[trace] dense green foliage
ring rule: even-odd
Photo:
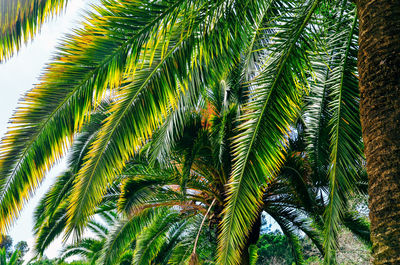
[[[61,261],[57,259],[49,259],[45,258],[38,261],[30,262],[27,264],[32,265],[88,265],[91,264],[84,261],[77,261],[67,262]]]
[[[274,232],[265,234],[262,234],[257,244],[258,248],[258,259],[257,264],[271,264],[273,259],[279,262],[283,265],[288,264],[286,265],[291,265],[294,261],[289,242],[286,236],[277,231]]]
[[[0,228],[5,230],[19,213],[23,205],[54,163],[71,150],[68,168],[44,196],[35,213],[36,252],[40,256],[57,235],[74,236],[77,242],[64,253],[78,253],[94,264],[116,264],[130,258],[134,264],[214,263],[227,265],[254,262],[259,218],[263,210],[276,221],[290,246],[294,263],[305,263],[298,231],[305,233],[328,263],[335,263],[339,228],[347,227],[362,240],[369,242],[369,224],[356,212],[351,211],[349,201],[352,196],[365,193],[366,180],[358,105],[359,95],[356,64],[358,22],[354,4],[349,1],[312,0],[308,1],[204,0],[198,1],[176,0],[145,1],[101,0],[88,14],[82,28],[65,38],[41,79],[40,83],[27,93],[12,120],[12,125],[0,146]],[[64,1],[49,1],[45,8],[39,9],[29,32],[33,34],[48,13],[62,7]],[[16,34],[10,42],[0,45],[3,58],[9,56],[22,39]],[[100,215],[111,215],[110,231],[92,223]],[[103,233],[96,239],[81,239],[87,227]],[[283,236],[276,244],[283,244]]]

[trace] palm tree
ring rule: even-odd
[[[321,132],[319,125],[328,124],[329,140],[323,143],[313,141],[311,147],[318,149],[315,163],[320,163],[321,147],[328,143],[328,175],[331,179],[329,193],[330,203],[325,215],[326,252],[330,259],[335,248],[335,236],[340,220],[344,218],[345,201],[355,191],[363,163],[362,146],[359,135],[357,72],[355,61],[358,22],[353,3],[345,1],[174,1],[148,1],[103,0],[97,8],[89,15],[84,27],[65,39],[54,61],[48,68],[39,85],[26,94],[22,106],[12,120],[14,125],[2,142],[0,170],[1,174],[0,209],[1,227],[7,227],[30,193],[39,183],[50,166],[63,154],[73,138],[105,95],[115,98],[99,133],[91,146],[83,167],[78,172],[71,203],[67,210],[69,231],[80,231],[107,189],[108,184],[112,182],[138,149],[176,108],[183,92],[196,96],[235,65],[245,64],[246,73],[240,75],[238,86],[247,88],[246,101],[241,110],[239,130],[232,145],[233,163],[227,186],[227,198],[219,241],[219,264],[234,264],[240,262],[240,253],[262,207],[263,189],[276,175],[283,163],[288,131],[296,118],[304,96],[312,83],[313,106],[306,122],[312,122],[310,138],[316,140]],[[10,52],[19,38],[14,38],[10,45],[3,46]],[[358,1],[360,18],[364,17],[363,2]],[[383,245],[376,244],[376,249],[388,249],[389,240]],[[379,192],[370,193],[372,200]],[[359,38],[363,48],[364,38]],[[360,69],[361,78],[366,77]],[[377,226],[373,221],[372,230]]]
[[[114,115],[108,117],[108,121],[92,147],[94,156],[91,163],[86,163],[78,175],[85,175],[76,185],[75,199],[69,207],[69,218],[70,228],[79,231],[83,225],[78,220],[85,220],[81,216],[89,216],[93,209],[93,204],[99,201],[104,193],[105,184],[115,177],[115,173],[120,171],[127,159],[159,123],[162,115],[152,115],[174,106],[174,100],[181,89],[195,90],[213,80],[212,76],[217,74],[231,64],[237,52],[233,45],[229,50],[221,49],[221,41],[228,44],[232,41],[238,45],[245,39],[236,33],[250,34],[250,32],[228,28],[221,22],[215,23],[211,16],[219,17],[223,14],[226,19],[241,19],[232,8],[221,3],[208,2],[188,3],[183,1],[172,6],[149,3],[145,7],[154,17],[148,16],[148,23],[143,21],[143,3],[139,5],[128,2],[116,9],[113,3],[104,3],[106,8],[98,9],[105,15],[109,12],[117,12],[109,18],[116,19],[103,27],[104,20],[96,19],[99,15],[94,13],[92,22],[108,31],[111,35],[103,35],[104,39],[87,27],[73,45],[77,48],[87,51],[101,47],[105,55],[113,49],[117,54],[111,54],[110,60],[102,62],[103,55],[99,61],[85,62],[78,58],[81,69],[77,72],[71,64],[70,80],[62,81],[57,74],[55,87],[59,88],[66,81],[66,90],[62,91],[56,88],[57,92],[51,96],[54,104],[49,104],[49,98],[43,94],[46,106],[54,118],[44,119],[42,125],[31,127],[32,131],[27,134],[31,141],[20,135],[20,143],[24,142],[17,152],[23,149],[19,163],[14,154],[12,161],[4,157],[3,170],[9,174],[3,180],[1,200],[3,206],[12,201],[13,208],[4,207],[1,211],[4,226],[22,205],[23,196],[18,192],[13,192],[13,188],[24,186],[31,190],[41,178],[49,162],[51,163],[60,155],[67,140],[65,133],[71,136],[90,115],[75,108],[92,108],[93,99],[97,101],[106,89],[118,84],[118,99],[110,110]],[[129,65],[131,73],[135,73],[135,82],[130,83],[127,78],[122,86],[116,78],[111,84],[109,77]],[[123,27],[132,33],[115,34],[119,31],[117,21],[127,14],[137,13],[138,21],[135,27],[133,21]],[[152,36],[168,32],[155,47],[146,52],[142,48],[154,42]],[[62,116],[68,119],[63,122],[63,130],[47,130],[49,123],[61,121]],[[103,44],[99,46],[93,42],[80,39],[84,36],[99,36],[99,41],[109,41],[109,45]],[[93,150],[103,150],[125,159],[121,160],[108,159],[105,153]],[[16,147],[16,143],[9,138],[3,142],[3,148]],[[41,144],[36,137],[46,132],[54,135],[50,138],[40,137],[46,141]],[[35,163],[34,167],[24,158],[28,153],[34,156]],[[190,61],[194,54],[202,54],[201,59],[194,64]],[[172,20],[174,24],[163,25],[174,16],[181,18],[194,18],[189,20],[185,19]],[[27,176],[34,172],[37,179],[16,177],[16,175]],[[58,155],[52,151],[56,141],[60,149]],[[60,103],[68,108],[58,108],[54,113],[52,108]],[[125,59],[132,58],[132,52],[139,56],[130,63]],[[258,6],[248,10],[261,13],[262,9]],[[227,63],[215,58],[217,54],[227,59]],[[98,65],[94,71],[88,69],[85,65]],[[184,71],[190,67],[190,83],[185,77],[189,75]],[[247,13],[250,17],[249,23],[253,24],[253,14]],[[76,114],[64,116],[64,110]],[[182,35],[182,28],[192,30]],[[93,46],[78,48],[83,43]],[[76,118],[78,113],[83,114],[78,122]],[[62,62],[58,67],[67,70]],[[143,105],[139,103],[144,100],[150,104]],[[126,47],[124,43],[129,43],[131,40],[135,41]],[[179,75],[179,79],[166,78]],[[95,87],[91,85],[93,80],[97,80]],[[34,148],[39,148],[41,154],[35,152]],[[123,36],[135,36],[125,40]],[[68,95],[67,101],[59,102]],[[204,8],[214,5],[219,8]],[[40,116],[45,113],[40,111],[36,113]],[[92,97],[90,90],[98,96]],[[112,136],[124,137],[118,140]],[[231,41],[228,36],[236,36]],[[111,147],[110,143],[115,143],[115,148]],[[72,53],[66,56],[76,57]],[[86,78],[84,71],[89,71]],[[235,26],[240,23],[230,23]],[[9,157],[14,152],[10,150]],[[97,77],[91,78],[92,73]],[[36,116],[31,112],[30,117]],[[136,125],[131,121],[138,121]]]
[[[104,251],[104,264],[115,264],[132,242],[145,240],[146,244],[138,243],[132,257],[138,265],[153,259],[157,264],[182,260],[212,260],[214,256],[208,257],[196,252],[198,242],[205,242],[199,236],[206,221],[218,235],[224,203],[224,189],[230,169],[231,157],[229,140],[234,133],[235,118],[238,114],[238,102],[243,91],[226,85],[234,82],[229,79],[213,87],[200,101],[193,108],[188,101],[183,101],[186,108],[178,108],[163,124],[141,151],[147,158],[136,159],[127,165],[114,185],[104,197],[102,205],[96,212],[102,214],[117,207],[128,218],[123,218],[110,237]],[[305,153],[301,125],[290,139],[291,147],[281,171],[265,190],[263,198],[263,210],[275,219],[289,239],[293,247],[293,253],[297,263],[301,265],[302,255],[296,233],[297,228],[307,234],[323,253],[318,231],[310,227],[312,219],[318,220],[319,226],[323,230],[322,217],[326,204],[323,196],[318,196],[322,188],[327,189],[328,183],[323,174],[311,179],[310,166],[305,165]],[[41,254],[54,238],[62,232],[66,225],[65,214],[69,201],[64,198],[70,196],[72,185],[69,185],[82,164],[82,159],[104,115],[100,111],[76,140],[70,161],[73,174],[63,174],[41,202],[36,213],[37,250]],[[347,213],[345,225],[367,242],[369,235],[368,228],[362,220],[351,213]],[[251,236],[244,247],[241,264],[250,263],[251,256],[249,250],[253,250],[259,235],[260,224],[253,226]],[[172,207],[169,212],[164,213],[148,223],[145,210]],[[176,207],[181,207],[181,215],[172,210]],[[148,245],[150,239],[154,242],[162,242],[155,245]],[[54,209],[61,209],[61,216]],[[208,244],[216,243],[215,237]],[[91,246],[93,242],[83,242]],[[118,189],[118,182],[123,182]],[[187,232],[179,236],[183,230]],[[143,234],[138,231],[145,229]]]

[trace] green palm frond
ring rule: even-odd
[[[182,15],[183,22],[177,20],[166,28],[168,37],[149,44],[154,52],[142,54],[143,66],[132,66],[131,76],[126,80],[116,94],[117,99],[110,108],[110,116],[106,119],[100,132],[91,148],[84,165],[79,172],[70,209],[70,232],[75,231],[78,235],[84,223],[84,216],[88,216],[96,203],[100,200],[106,187],[122,169],[125,164],[146,141],[159,126],[167,114],[168,109],[175,107],[180,94],[191,84],[186,80],[194,77],[191,73],[201,71],[203,75],[207,73],[203,70],[212,66],[212,59],[215,52],[229,57],[233,50],[221,50],[220,43],[209,43],[214,37],[217,41],[221,41],[221,33],[218,27],[205,28],[207,35],[203,38],[207,40],[204,45],[197,45],[197,38],[202,38],[194,29],[202,29],[204,25],[200,23],[203,15],[195,6],[191,11],[194,15],[193,29],[186,29],[188,22],[184,19],[185,15],[190,17],[191,13]],[[196,51],[202,54],[203,60],[210,64],[205,66],[196,61],[192,66],[192,57]],[[225,69],[228,65],[222,60],[212,71],[219,72],[221,68]],[[240,43],[240,39],[233,39],[234,44]],[[210,48],[206,54],[204,48]],[[201,7],[200,3],[195,3]]]
[[[62,250],[61,255],[61,259],[64,259],[77,255],[84,257],[90,260],[97,254],[95,253],[100,251],[102,247],[102,242],[92,238],[85,238],[72,245],[69,245]]]
[[[343,217],[348,197],[357,190],[356,185],[360,179],[360,174],[363,160],[363,149],[361,135],[361,126],[359,116],[359,96],[356,59],[357,57],[357,29],[358,21],[353,8],[340,23],[338,34],[333,36],[331,40],[332,44],[338,51],[333,53],[330,68],[332,69],[329,77],[327,81],[328,89],[331,100],[328,106],[332,114],[329,124],[331,129],[330,134],[330,155],[329,176],[330,180],[329,191],[329,202],[325,214],[325,233],[326,237],[324,242],[328,263],[332,260],[334,263],[334,251],[336,247],[336,239],[340,221]]]
[[[87,228],[92,232],[99,238],[101,239],[105,239],[107,236],[109,232],[108,227],[107,227],[99,222],[95,220],[89,220]]]
[[[19,250],[15,250],[11,256],[7,264],[8,265],[15,265],[19,264],[19,259],[21,255],[21,254]]]
[[[46,222],[45,220],[49,217],[51,218],[56,211],[58,211],[60,206],[65,204],[65,200],[68,196],[72,187],[73,176],[69,170],[63,174],[57,177],[56,182],[51,186],[46,194],[42,198],[37,206],[33,216],[34,224],[34,233],[36,234],[42,225]]]
[[[235,159],[231,178],[229,182],[228,201],[224,210],[224,216],[220,238],[218,261],[221,264],[238,264],[240,257],[240,250],[250,227],[259,211],[262,198],[262,185],[267,183],[276,173],[282,163],[285,144],[285,134],[298,114],[301,96],[304,92],[300,84],[304,81],[304,64],[306,64],[307,34],[305,27],[312,16],[318,5],[318,1],[309,1],[301,5],[291,8],[293,12],[297,11],[292,17],[288,17],[285,26],[280,26],[281,31],[274,37],[275,45],[269,45],[270,53],[268,63],[254,83],[255,88],[241,118],[240,133],[235,139],[233,152]]]
[[[157,193],[164,193],[165,189],[162,186],[169,185],[178,185],[179,181],[179,177],[175,175],[174,171],[158,169],[138,168],[126,170],[130,175],[122,182],[121,189],[121,193],[118,200],[118,209],[122,212],[130,213],[135,211],[136,208],[140,208],[146,203],[153,200]],[[172,198],[168,197],[166,198],[172,201]]]
[[[280,214],[273,216],[276,221],[277,221],[284,234],[288,239],[292,249],[293,258],[294,258],[296,265],[299,265],[304,264],[304,259],[302,254],[302,250],[299,238],[297,234],[295,232],[290,222],[289,222],[283,218],[282,218]]]
[[[121,218],[117,224],[111,230],[108,238],[103,249],[101,258],[99,263],[106,265],[116,264],[130,243],[136,239],[137,235],[141,232],[159,216],[163,214],[164,209],[147,209],[139,214],[128,218]]]
[[[41,25],[49,18],[60,13],[60,11],[64,9],[68,1],[66,0],[15,0],[11,1],[7,0],[0,0],[0,62],[3,62],[11,57],[13,54],[19,50],[23,42],[26,42],[34,37],[36,33],[40,31]]]
[[[6,250],[7,249],[4,248],[0,249],[0,264],[3,265],[18,265],[20,261],[19,260],[20,256],[20,252],[21,251],[17,250],[12,253],[10,258],[8,259]]]
[[[1,248],[3,249],[0,249],[0,264],[4,264],[6,265],[7,263],[7,262],[6,258],[7,260],[5,248]]]
[[[163,244],[158,254],[154,260],[153,259],[154,264],[168,264],[168,262],[171,257],[173,251],[178,243],[181,241],[182,235],[186,233],[188,228],[188,222],[189,221],[185,220],[183,221],[179,221],[170,228],[167,234],[167,239],[165,244]]]
[[[258,257],[258,249],[257,245],[251,245],[249,249],[249,258],[250,256],[249,264],[252,265],[256,265],[256,264]]]
[[[179,213],[175,212],[166,212],[158,217],[137,237],[135,249],[133,257],[133,264],[144,265],[150,264],[152,260],[154,260],[161,249],[163,244],[165,244],[167,239],[166,236],[169,230],[174,223],[178,220],[182,218]]]
[[[45,249],[50,246],[54,239],[61,235],[67,224],[67,208],[69,204],[65,203],[61,205],[52,213],[51,218],[47,217],[41,222],[36,221],[34,235],[35,233],[35,241],[34,250],[36,254],[40,256],[44,253]]]
[[[195,88],[196,84],[192,83],[188,87],[194,89],[179,98],[176,108],[170,112],[162,124],[153,135],[152,139],[147,148],[145,146],[146,153],[151,163],[157,162],[167,164],[169,163],[169,157],[177,141],[182,135],[185,125],[192,117],[193,113],[195,113],[199,95],[200,94],[195,92],[203,90],[199,88]],[[200,80],[200,77],[195,77],[194,80]]]
[[[201,264],[215,264],[214,262],[216,250],[216,236],[206,229],[207,223],[203,224],[203,229],[201,229],[203,220],[207,221],[203,215],[196,215],[186,220],[185,232],[181,234],[181,237],[179,241],[175,246],[172,252],[168,261],[168,264],[175,265],[186,264],[190,261],[193,251],[194,246],[197,237],[197,248],[196,252],[198,260],[202,262]],[[199,235],[199,231],[201,232]]]
[[[24,201],[39,184],[47,171],[64,153],[74,134],[82,128],[82,124],[89,119],[92,109],[100,102],[106,91],[120,85],[124,73],[137,64],[140,56],[145,50],[148,58],[153,51],[146,48],[148,42],[155,38],[155,33],[162,39],[162,32],[157,31],[161,24],[172,19],[180,12],[185,13],[186,1],[178,1],[172,6],[170,2],[154,3],[150,1],[146,2],[107,0],[102,0],[102,5],[89,14],[83,28],[75,31],[74,35],[66,37],[59,48],[55,59],[48,67],[39,84],[25,95],[21,104],[11,120],[11,126],[1,143],[0,170],[1,174],[0,185],[1,219],[0,228],[4,230],[22,207]]]
[[[76,138],[68,159],[68,168],[64,173],[57,177],[56,181],[49,189],[40,201],[34,212],[34,228],[33,232],[36,237],[35,246],[35,252],[41,255],[44,251],[56,237],[62,233],[66,226],[67,222],[67,212],[68,198],[70,195],[77,170],[80,168],[84,156],[88,150],[90,144],[93,140],[93,136],[98,129],[102,119],[106,117],[104,113],[107,104],[103,104],[99,109],[100,111],[92,115],[92,118],[90,122],[84,126],[83,130]],[[107,212],[107,215],[112,215],[111,212]]]
[[[118,92],[118,100],[111,105],[110,114],[90,150],[85,163],[78,173],[78,181],[76,182],[70,210],[70,225],[79,232],[81,225],[82,216],[89,215],[95,204],[101,199],[107,185],[123,167],[125,163],[151,135],[153,130],[158,127],[162,119],[162,112],[175,104],[178,93],[183,87],[172,77],[176,75],[182,76],[181,71],[187,68],[186,62],[190,57],[190,47],[184,44],[178,34],[178,41],[168,40],[169,48],[164,58],[161,57],[164,47],[157,48],[157,58],[163,58],[159,61],[151,62],[151,57],[144,58],[146,62],[150,60],[150,64],[141,69],[135,69],[131,82],[124,85]]]

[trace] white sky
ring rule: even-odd
[[[65,33],[70,32],[73,27],[77,25],[82,13],[83,8],[88,8],[88,1],[76,0],[70,0],[66,11],[57,18],[52,20],[44,25],[40,34],[35,37],[34,41],[21,49],[18,54],[5,63],[0,64],[0,135],[4,136],[8,125],[8,121],[17,106],[18,101],[25,92],[38,83],[38,79],[46,63],[48,63],[55,51],[55,47],[60,39]],[[36,190],[36,194],[24,208],[23,212],[8,233],[13,239],[13,245],[22,240],[28,242],[30,248],[32,249],[33,238],[32,229],[33,228],[32,219],[34,209],[41,197],[47,189],[53,182],[55,178],[65,167],[64,162],[60,162],[48,175],[42,184],[40,189]],[[51,245],[45,253],[49,258],[56,257],[61,247],[61,238]],[[32,253],[28,253],[24,259],[29,260]]]

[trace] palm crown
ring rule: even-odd
[[[213,234],[220,235],[221,214],[225,206],[225,190],[231,165],[230,139],[234,138],[240,112],[238,112],[243,91],[227,85],[234,83],[238,68],[227,79],[213,86],[193,104],[187,101],[187,97],[182,98],[185,107],[177,108],[173,115],[168,116],[149,142],[140,151],[141,155],[127,164],[108,190],[96,212],[101,215],[116,209],[122,214],[121,220],[115,227],[115,231],[109,237],[106,244],[85,238],[76,245],[71,246],[67,252],[72,254],[82,250],[84,255],[97,258],[101,255],[103,264],[115,264],[124,254],[134,242],[138,242],[133,250],[132,258],[135,264],[146,264],[151,261],[160,264],[172,263],[184,260],[212,262],[215,254],[197,252],[196,245],[206,239],[198,237],[207,223]],[[300,230],[310,237],[322,253],[324,252],[319,234],[323,228],[322,216],[326,207],[325,197],[320,194],[328,189],[328,182],[324,175],[316,175],[309,164],[304,148],[303,127],[299,125],[289,139],[290,144],[283,167],[274,179],[270,181],[263,193],[263,210],[275,219],[292,244],[295,259],[298,264],[302,264],[302,256],[296,231]],[[71,194],[73,180],[78,172],[89,146],[106,114],[107,105],[103,105],[76,140],[70,160],[70,170],[59,179],[39,205],[36,215],[37,252],[41,253],[66,227],[67,222],[65,217]],[[352,213],[347,212],[343,224],[347,226],[357,235],[368,242],[368,227],[363,220]],[[256,241],[248,241],[246,248],[253,249],[257,239],[260,227],[252,228]],[[94,255],[90,248],[95,248],[101,243],[101,247]],[[160,242],[154,246],[147,242]],[[89,222],[89,227],[94,226]]]
[[[240,250],[245,247],[245,238],[249,233],[263,206],[264,191],[279,173],[284,163],[290,132],[303,107],[311,160],[317,178],[329,177],[331,181],[326,193],[330,197],[325,213],[325,254],[332,261],[339,223],[345,216],[347,197],[356,190],[363,162],[360,126],[358,120],[358,92],[355,62],[357,20],[352,3],[325,1],[147,1],[103,0],[88,16],[83,28],[66,38],[59,48],[55,60],[47,67],[40,84],[27,93],[12,120],[12,125],[1,144],[0,214],[2,227],[6,228],[18,213],[29,194],[36,188],[49,168],[64,154],[76,135],[96,112],[104,97],[113,98],[100,127],[91,138],[71,185],[69,204],[64,206],[64,220],[68,232],[80,233],[111,185],[120,175],[141,147],[151,139],[155,143],[153,160],[169,153],[169,144],[175,140],[172,132],[182,129],[184,117],[192,105],[198,104],[199,97],[229,75],[233,81],[230,88],[239,91],[236,109],[230,114],[230,106],[222,105],[228,111],[221,113],[221,123],[225,125],[227,115],[234,115],[236,132],[230,136],[222,129],[213,141],[219,143],[219,158],[227,169],[222,171],[218,185],[223,186],[221,230],[219,234],[218,264],[237,264],[240,260]],[[192,166],[194,162],[183,145],[183,166],[180,186],[185,187],[190,171],[185,169],[185,164]],[[16,34],[12,40],[1,46],[7,57],[22,39]],[[61,5],[45,5],[40,14],[47,14]],[[229,159],[224,158],[224,153],[229,153]],[[183,195],[192,195],[183,189]]]

